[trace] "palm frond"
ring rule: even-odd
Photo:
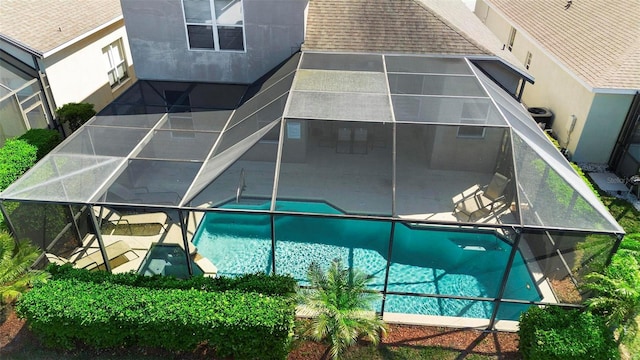
[[[355,343],[360,336],[364,337],[377,344],[380,334],[386,334],[386,324],[370,309],[372,301],[379,299],[380,295],[374,292],[367,287],[373,277],[363,272],[353,269],[345,268],[339,258],[330,263],[327,271],[323,272],[318,264],[312,263],[307,273],[312,289],[300,289],[298,293],[300,304],[299,309],[305,313],[315,315],[304,332],[308,336],[317,341],[324,339],[329,341],[329,353],[333,359],[337,359],[344,350]]]

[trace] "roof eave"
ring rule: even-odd
[[[3,34],[0,34],[0,39],[1,39],[12,45],[17,47],[20,49],[25,51],[34,56],[41,58],[44,58],[43,53],[17,40]]]
[[[120,15],[115,18],[105,23],[66,42],[50,50],[43,53],[41,57],[45,58],[50,56],[90,36],[95,34],[112,25],[124,20],[123,15]]]
[[[638,89],[634,89],[630,88],[629,89],[615,88],[595,88],[595,87],[590,90],[594,93],[597,94],[622,95],[634,95],[639,92],[640,92],[640,86]]]
[[[536,83],[535,82],[535,78],[528,73],[524,71],[519,67],[512,64],[506,60],[499,56],[494,55],[492,56],[468,55],[467,58],[472,61],[475,60],[495,60],[499,61],[513,71],[519,74],[526,81],[532,84]]]

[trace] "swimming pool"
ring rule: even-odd
[[[492,232],[472,232],[399,224],[394,229],[393,244],[390,262],[387,291],[475,297],[497,297],[512,245]],[[381,292],[384,288],[391,223],[381,221],[276,215],[274,221],[276,273],[290,274],[302,284],[306,284],[306,273],[311,261],[325,267],[335,258],[341,258],[345,264],[363,271],[374,277],[370,287]],[[265,272],[270,273],[272,269],[271,222],[269,214],[223,213],[207,213],[199,226],[193,241],[202,255],[207,257],[217,266],[219,275],[235,276],[246,273]],[[490,318],[494,304],[488,301],[420,297],[387,294],[384,312],[480,318]],[[533,301],[540,301],[540,296],[521,255],[517,253],[503,298]],[[328,214],[341,214],[339,210],[323,202],[277,201],[277,210]],[[502,304],[499,319],[517,320],[520,312],[526,309],[527,305]],[[225,204],[225,208],[268,210],[270,204],[266,202],[259,204]]]

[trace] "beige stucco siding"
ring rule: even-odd
[[[529,37],[525,32],[518,29],[516,24],[517,31],[512,52],[523,64],[528,52],[532,54],[531,66],[528,70],[535,79],[535,84],[527,84],[521,101],[528,107],[548,107],[554,114],[553,131],[561,146],[568,148],[573,161],[607,163],[612,150],[626,116],[632,96],[628,95],[614,95],[596,94],[585,82],[574,75],[560,62]],[[479,0],[476,4],[475,14],[506,44],[512,26],[502,15]],[[574,117],[576,125],[570,127]]]
[[[45,70],[48,76],[53,96],[57,107],[70,102],[89,102],[94,104],[96,111],[100,110],[112,101],[135,81],[135,74],[133,70],[133,63],[128,46],[127,36],[124,26],[124,21],[120,21],[84,39],[45,58],[44,62]],[[108,73],[108,64],[103,54],[103,48],[121,38],[129,70],[129,80],[125,81],[120,87],[112,89],[109,84]]]

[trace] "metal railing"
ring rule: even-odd
[[[236,193],[236,203],[239,203],[241,197],[243,192],[246,188],[245,175],[245,170],[246,169],[242,168],[240,174],[238,185]]]

